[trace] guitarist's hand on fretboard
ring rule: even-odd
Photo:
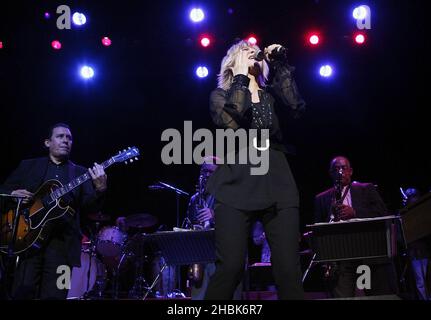
[[[104,170],[103,166],[100,165],[96,163],[95,162],[93,168],[89,168],[89,172],[93,182],[96,191],[98,192],[102,192],[106,191],[107,187],[107,176]]]

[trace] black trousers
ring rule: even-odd
[[[233,294],[243,275],[251,224],[257,216],[261,217],[267,239],[271,249],[271,261],[274,278],[277,286],[279,299],[303,299],[304,295],[301,279],[301,272],[299,256],[299,217],[298,208],[271,208],[261,211],[242,211],[216,201],[215,209],[216,260],[216,273],[211,277],[205,299],[210,300],[232,299]]]
[[[72,272],[72,267],[68,265],[68,260],[64,252],[59,252],[60,247],[56,241],[51,241],[47,247],[36,253],[31,255],[20,257],[14,276],[12,295],[13,299],[21,300],[38,299],[67,299],[68,289],[59,289],[57,286],[57,280],[63,273],[57,273],[57,268],[62,265],[68,266]]]

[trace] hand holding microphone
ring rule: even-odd
[[[239,52],[239,53],[236,58],[234,66],[232,68],[233,75],[235,76],[239,74],[248,75],[249,63],[249,58],[251,54],[250,54],[249,50],[244,50],[244,49]]]
[[[271,62],[285,59],[286,58],[287,50],[286,48],[279,44],[272,44],[264,49],[264,51],[265,59],[269,62]]]
[[[255,55],[255,60],[257,61],[261,61],[264,59],[268,62],[270,63],[274,61],[286,59],[287,50],[286,48],[279,44],[273,44],[263,49],[265,50],[261,50],[256,52]]]

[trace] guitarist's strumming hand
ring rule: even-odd
[[[24,197],[22,201],[23,204],[25,204],[29,203],[32,199],[34,194],[24,189],[19,189],[11,192],[11,195],[20,197]]]
[[[106,191],[107,187],[107,176],[102,166],[96,163],[94,163],[94,167],[93,168],[89,168],[89,172],[91,176],[95,189],[98,192],[102,192]]]

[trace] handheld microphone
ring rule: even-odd
[[[287,55],[287,50],[285,47],[281,46],[272,50],[268,55],[268,57],[270,61],[274,61],[283,60]],[[261,61],[265,59],[265,56],[264,51],[260,50],[257,50],[254,56],[254,59],[257,61]]]
[[[263,51],[261,50],[259,50],[255,53],[254,58],[256,61],[260,61],[264,60],[265,56]]]

